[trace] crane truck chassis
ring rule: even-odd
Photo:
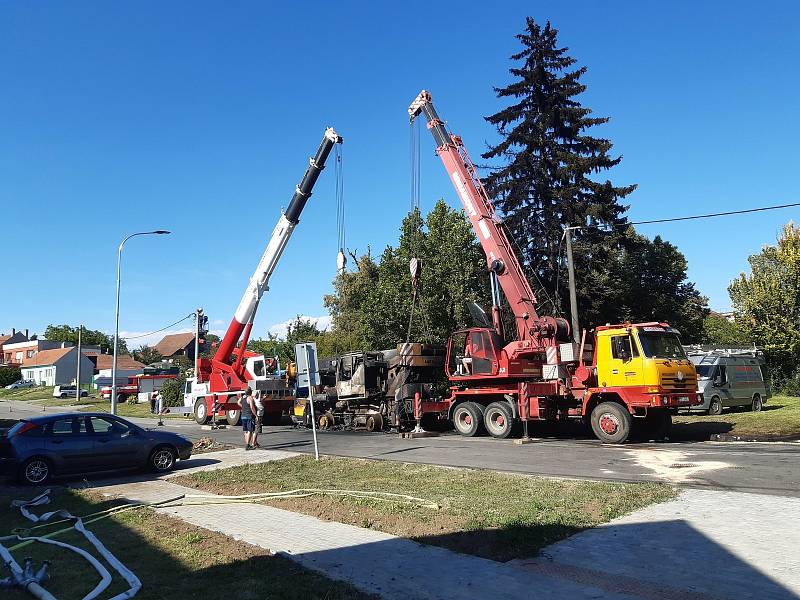
[[[272,233],[267,246],[251,278],[225,334],[212,358],[198,358],[195,376],[187,380],[183,396],[184,412],[191,411],[198,423],[205,423],[212,415],[223,414],[231,425],[238,423],[240,415],[240,400],[248,388],[261,390],[265,408],[265,422],[275,421],[284,413],[289,413],[293,405],[291,390],[285,379],[278,376],[269,363],[273,360],[246,349],[259,303],[268,286],[269,281],[296,226],[328,157],[336,144],[341,144],[344,139],[332,128],[327,128],[315,155],[311,158],[302,180],[297,186],[286,211],[280,217]]]
[[[389,430],[405,431],[415,427],[415,403],[431,401],[435,382],[440,379],[445,357],[443,347],[417,343],[401,343],[394,349],[376,352],[351,352],[320,361],[320,373],[323,392],[313,395],[314,410],[319,428],[327,429],[337,426],[348,428],[362,427],[370,432]],[[310,426],[311,413],[307,396],[296,398],[292,418],[295,423]]]
[[[451,385],[448,397],[422,402],[423,414],[450,421],[460,434],[473,437],[484,429],[495,438],[508,438],[520,423],[527,437],[528,421],[553,421],[559,419],[582,419],[603,443],[623,443],[630,435],[635,425],[653,439],[665,436],[671,425],[671,413],[701,404],[695,368],[684,352],[677,331],[664,322],[610,324],[593,330],[590,344],[585,330],[578,343],[572,340],[569,325],[565,319],[537,314],[534,294],[460,136],[450,134],[434,108],[431,95],[424,89],[407,109],[412,122],[423,113],[436,144],[436,153],[441,159],[486,256],[492,294],[492,314],[481,326],[453,333],[447,344],[446,373]],[[516,330],[505,336],[501,314],[501,289],[512,312]]]

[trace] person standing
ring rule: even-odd
[[[248,388],[245,393],[244,397],[240,397],[239,403],[241,407],[241,420],[246,450],[254,449],[252,445],[255,428],[255,423],[254,416],[256,412],[252,394],[252,389]]]
[[[156,390],[150,394],[150,410],[151,414],[157,414],[158,394],[159,396],[158,390]]]
[[[252,448],[261,448],[257,441],[261,431],[264,413],[264,408],[262,394],[262,390],[256,390],[253,395],[253,401],[256,409],[255,426],[252,438]]]

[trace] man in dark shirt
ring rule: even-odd
[[[246,450],[251,450],[255,431],[255,417],[256,409],[252,393],[252,389],[248,388],[245,393],[244,397],[239,399],[239,403],[241,407],[241,420],[246,448]]]

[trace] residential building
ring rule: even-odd
[[[25,360],[21,367],[23,379],[31,379],[39,385],[66,385],[71,383],[76,379],[77,371],[78,349],[72,346],[37,351],[32,357]],[[81,363],[81,383],[89,383],[93,380],[94,366],[88,357],[81,353],[80,357]]]
[[[13,328],[11,334],[0,334],[0,365],[9,366],[18,366],[22,361],[16,362],[14,359],[16,352],[8,351],[4,351],[4,347],[7,345],[11,345],[28,341],[28,329],[24,333]]]
[[[195,337],[193,333],[179,333],[166,336],[153,348],[166,359],[174,358],[180,356],[185,356],[194,361],[194,341]]]
[[[117,378],[126,378],[140,374],[142,374],[146,365],[134,359],[128,355],[118,355],[117,362]],[[107,354],[101,354],[96,357],[96,367],[95,374],[100,377],[111,377],[112,371],[113,355]]]
[[[5,364],[20,366],[37,355],[38,352],[55,349],[73,347],[73,343],[69,342],[53,341],[41,339],[10,343],[3,344],[3,352]],[[99,354],[100,350],[100,346],[94,345],[82,345],[81,349],[83,356],[90,355]]]

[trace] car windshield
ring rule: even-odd
[[[711,377],[714,366],[712,365],[696,365],[697,374],[700,379],[708,379]]]
[[[685,359],[687,358],[684,350],[677,335],[670,333],[639,332],[639,340],[644,354],[650,358],[675,359]]]

